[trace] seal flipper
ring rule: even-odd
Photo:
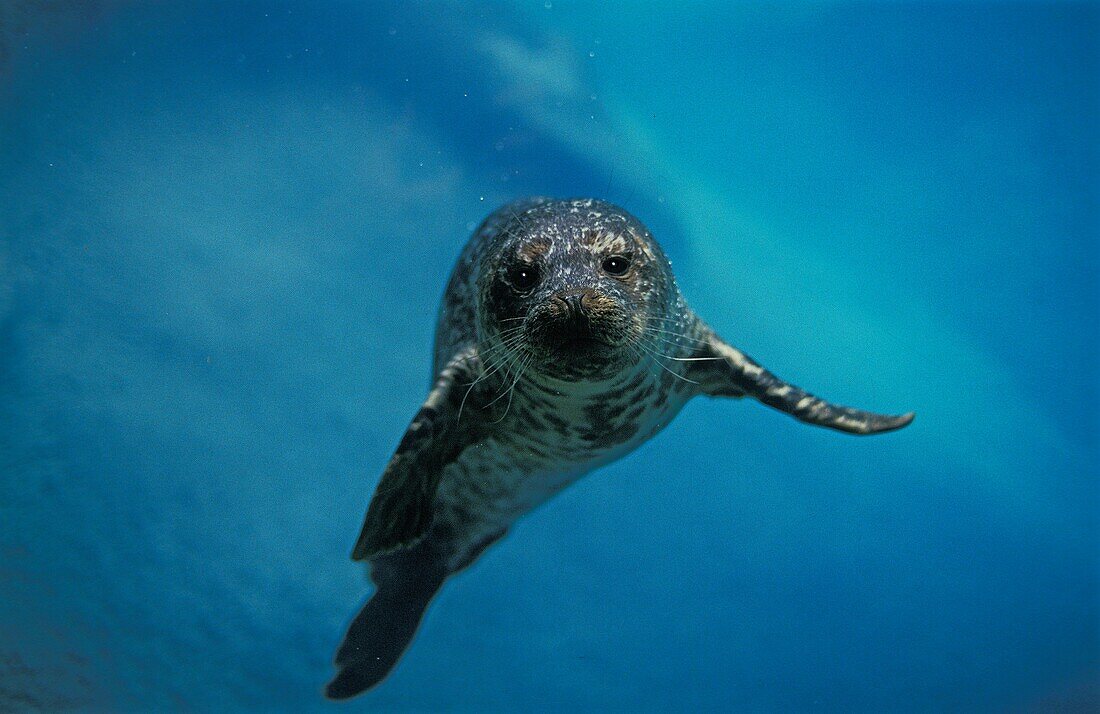
[[[377,588],[350,626],[336,655],[337,675],[326,687],[326,696],[332,699],[350,698],[380,683],[394,667],[414,636],[427,606],[443,584],[448,574],[443,558],[427,543],[422,542],[418,547],[381,558],[373,565],[372,576]]]
[[[393,668],[413,638],[426,608],[447,577],[472,562],[472,557],[456,566],[450,559],[449,540],[432,527],[435,519],[434,501],[443,470],[484,435],[487,421],[481,412],[469,412],[460,420],[462,401],[477,383],[474,373],[479,359],[474,347],[455,355],[442,369],[428,397],[407,430],[385,470],[369,506],[352,558],[372,562],[371,575],[377,589],[353,621],[336,655],[337,675],[326,688],[326,695],[336,700],[352,697],[380,683]],[[473,557],[481,551],[475,547]]]
[[[352,560],[371,560],[379,556],[412,546],[422,538],[430,526],[434,515],[432,505],[444,467],[453,461],[480,436],[484,422],[471,415],[460,422],[459,416],[467,385],[475,382],[472,365],[478,358],[475,348],[454,356],[442,370],[425,402],[409,426],[385,470],[368,507],[361,533],[352,553]]]
[[[326,686],[325,693],[329,699],[345,699],[353,697],[379,684],[395,666],[415,635],[427,607],[448,576],[469,567],[489,546],[501,538],[506,531],[502,530],[477,543],[462,560],[448,569],[445,556],[432,539],[424,539],[413,548],[381,557],[372,564],[371,576],[377,588],[350,626],[334,660],[339,670],[335,678]]]
[[[778,378],[742,352],[724,341],[708,327],[704,326],[700,346],[694,357],[688,375],[701,385],[702,392],[711,396],[752,397],[771,407],[789,414],[803,422],[858,435],[878,434],[903,428],[913,421],[915,414],[911,412],[895,416],[878,414],[830,403]]]

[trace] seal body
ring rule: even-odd
[[[689,308],[676,285],[668,259],[643,224],[620,208],[594,199],[554,200],[535,198],[509,204],[486,218],[462,252],[447,286],[438,319],[431,391],[397,448],[373,496],[352,558],[370,562],[376,591],[352,623],[335,659],[340,672],[326,690],[330,698],[348,698],[378,684],[393,667],[415,632],[425,608],[448,576],[468,566],[518,519],[590,471],[629,452],[659,432],[693,396],[751,397],[805,422],[855,434],[881,433],[907,425],[913,415],[886,416],[831,404],[781,380],[721,338]]]
[[[501,423],[502,429],[477,448],[468,450],[444,471],[436,501],[437,519],[453,534],[454,563],[468,559],[470,550],[487,536],[502,529],[590,471],[629,452],[665,427],[690,398],[684,382],[663,378],[643,369],[584,391],[562,392],[555,386],[534,378],[515,385],[512,407]]]
[[[498,366],[501,377],[495,391],[508,390],[504,413],[479,448],[467,450],[444,470],[435,504],[439,521],[452,535],[453,560],[458,563],[468,557],[470,548],[488,535],[501,530],[586,473],[629,452],[662,429],[691,397],[692,383],[680,375],[686,362],[663,366],[637,349],[629,362],[586,379],[554,374],[520,364]],[[493,369],[506,353],[494,360],[493,346],[503,353],[492,310],[479,310],[479,304],[492,304],[498,275],[508,267],[502,256],[531,250],[546,267],[540,281],[551,291],[585,290],[595,279],[600,255],[628,248],[621,237],[629,235],[645,248],[659,276],[643,282],[632,306],[638,327],[682,334],[676,351],[684,352],[697,337],[698,322],[675,287],[668,261],[639,222],[610,206],[593,200],[543,201],[535,200],[506,208],[488,219],[463,251],[444,296],[437,328],[435,363],[437,371],[456,353],[479,347],[479,375]]]

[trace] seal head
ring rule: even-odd
[[[482,343],[503,352],[522,354],[530,369],[563,381],[598,381],[619,374],[626,364],[639,362],[648,328],[668,312],[677,293],[667,258],[642,223],[620,208],[604,202],[587,200],[546,202],[509,216],[488,246],[478,281],[479,318]]]

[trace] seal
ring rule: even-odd
[[[335,657],[338,673],[325,689],[328,698],[348,699],[378,684],[390,672],[410,642],[432,597],[448,577],[468,566],[516,520],[592,470],[626,454],[659,432],[693,396],[750,397],[807,423],[853,434],[878,434],[907,426],[914,415],[887,416],[831,404],[778,378],[742,352],[724,341],[688,307],[675,282],[669,261],[646,227],[623,209],[603,201],[532,198],[506,205],[484,220],[463,251],[446,287],[436,330],[432,388],[387,465],[371,501],[352,558],[370,563],[375,592],[352,622]]]

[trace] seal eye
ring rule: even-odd
[[[626,274],[630,267],[630,261],[627,257],[619,255],[607,257],[602,263],[602,269],[611,276],[620,277]]]
[[[509,281],[516,290],[523,292],[532,289],[539,281],[539,273],[537,268],[532,265],[519,265],[512,268],[509,272]]]

